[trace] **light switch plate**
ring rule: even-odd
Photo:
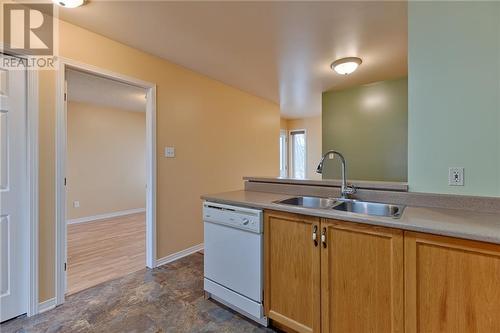
[[[175,147],[165,147],[165,157],[170,158],[174,158],[175,156]]]
[[[464,168],[462,167],[450,167],[449,170],[448,180],[448,184],[451,186],[464,186]]]
[[[78,201],[74,201],[73,204],[74,209],[75,208],[79,208],[80,206],[80,202]]]

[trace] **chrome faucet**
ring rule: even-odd
[[[316,170],[317,174],[322,174],[324,161],[327,156],[331,154],[337,155],[340,158],[342,166],[341,167],[341,174],[342,178],[341,189],[341,196],[343,199],[347,199],[349,195],[356,193],[356,189],[355,187],[351,185],[352,186],[347,185],[346,172],[346,162],[344,156],[340,153],[334,150],[329,150],[323,155],[319,164]]]

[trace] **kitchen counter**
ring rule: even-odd
[[[370,216],[327,209],[313,209],[277,204],[273,202],[289,198],[295,195],[258,192],[242,190],[202,196],[202,199],[213,202],[254,208],[267,209],[335,219],[420,232],[500,244],[500,214],[482,213],[457,209],[428,208],[407,206],[401,218],[395,219],[386,217]]]

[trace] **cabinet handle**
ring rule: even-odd
[[[317,233],[318,229],[317,225],[314,225],[313,228],[312,239],[314,243],[315,248],[316,247],[318,246]]]
[[[323,245],[324,248],[328,247],[327,246],[326,232],[326,228],[323,228],[322,230],[321,237],[321,241]]]

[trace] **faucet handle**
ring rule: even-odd
[[[346,186],[344,190],[345,194],[350,195],[352,195],[356,193],[357,192],[357,188],[353,185],[350,185]]]

